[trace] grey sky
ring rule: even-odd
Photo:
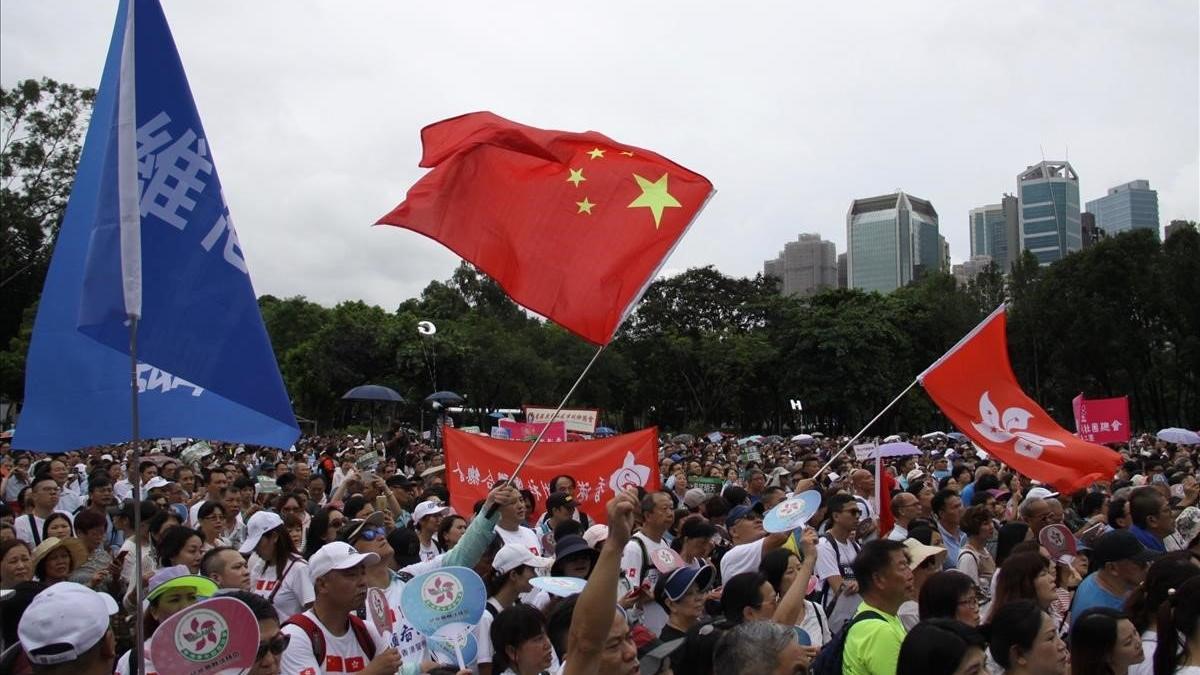
[[[165,0],[165,5],[258,293],[301,295],[325,304],[358,298],[390,308],[453,271],[457,256],[417,234],[369,224],[392,208],[420,175],[418,130],[429,122],[483,108],[530,125],[576,131],[595,129],[623,142],[653,149],[709,177],[719,191],[667,264],[666,272],[712,263],[728,274],[751,275],[800,231],[816,231],[845,248],[845,213],[851,200],[901,188],[934,203],[955,262],[968,256],[967,211],[1015,190],[1016,174],[1035,161],[1068,157],[1080,175],[1082,201],[1095,199],[1113,185],[1144,177],[1158,190],[1162,223],[1200,215],[1200,36],[1196,0],[1141,2],[711,2],[300,2]],[[115,16],[116,1],[6,0],[0,6],[0,82],[43,76],[96,87]]]

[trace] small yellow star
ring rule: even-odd
[[[598,148],[594,148],[587,153],[593,160],[597,158],[603,158],[605,151]]]
[[[586,196],[582,202],[576,202],[578,209],[577,214],[582,213],[586,214],[591,215],[591,209],[598,204],[589,202]]]
[[[622,151],[620,154],[624,156],[633,157],[634,153],[630,151]]]
[[[586,179],[583,175],[583,169],[569,169],[570,177],[565,181],[572,182],[577,188],[581,182],[586,181]]]
[[[664,173],[661,178],[653,182],[636,174],[633,175],[639,187],[642,191],[641,195],[629,204],[627,208],[644,207],[651,209],[657,230],[659,226],[663,209],[673,207],[681,207],[680,203],[668,192],[668,174]]]

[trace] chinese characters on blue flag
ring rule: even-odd
[[[130,440],[130,316],[136,316],[140,422],[143,437],[194,437],[287,447],[299,436],[295,418],[260,314],[245,258],[223,195],[210,144],[200,120],[175,44],[158,0],[123,0],[119,5],[115,27],[77,173],[43,291],[27,363],[25,404],[14,438],[14,447],[51,451]]]

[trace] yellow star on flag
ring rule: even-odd
[[[586,214],[591,215],[591,209],[598,204],[589,202],[588,198],[586,196],[582,202],[576,202],[578,209],[577,214],[582,213]]]
[[[657,229],[660,225],[662,212],[666,208],[682,206],[668,191],[668,174],[664,173],[661,178],[653,182],[634,173],[635,179],[643,193],[629,204],[627,208],[644,207],[651,209]]]
[[[633,157],[634,153],[630,151],[623,151],[619,153],[624,156]]]
[[[587,152],[591,159],[603,158],[605,151],[598,148],[593,148],[591,151]]]
[[[583,169],[569,169],[570,175],[566,182],[572,182],[578,188],[580,183],[587,180],[583,175]]]

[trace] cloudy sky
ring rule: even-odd
[[[1200,99],[1200,18],[1195,0],[1140,2],[851,2],[500,2],[164,0],[258,293],[301,295],[325,304],[359,298],[390,308],[453,271],[457,257],[413,232],[369,225],[393,207],[419,175],[419,128],[432,121],[483,108],[533,126],[579,131],[595,129],[625,143],[651,148],[709,177],[719,191],[667,264],[667,272],[710,263],[729,274],[752,275],[798,232],[818,232],[845,250],[845,213],[852,199],[901,189],[934,202],[955,262],[969,256],[967,211],[1015,190],[1015,176],[1031,162],[1068,157],[1078,172],[1085,202],[1119,183],[1145,177],[1158,192],[1162,220],[1200,217]],[[0,82],[46,76],[80,85],[97,86],[117,6],[114,0],[5,0],[0,7]]]

